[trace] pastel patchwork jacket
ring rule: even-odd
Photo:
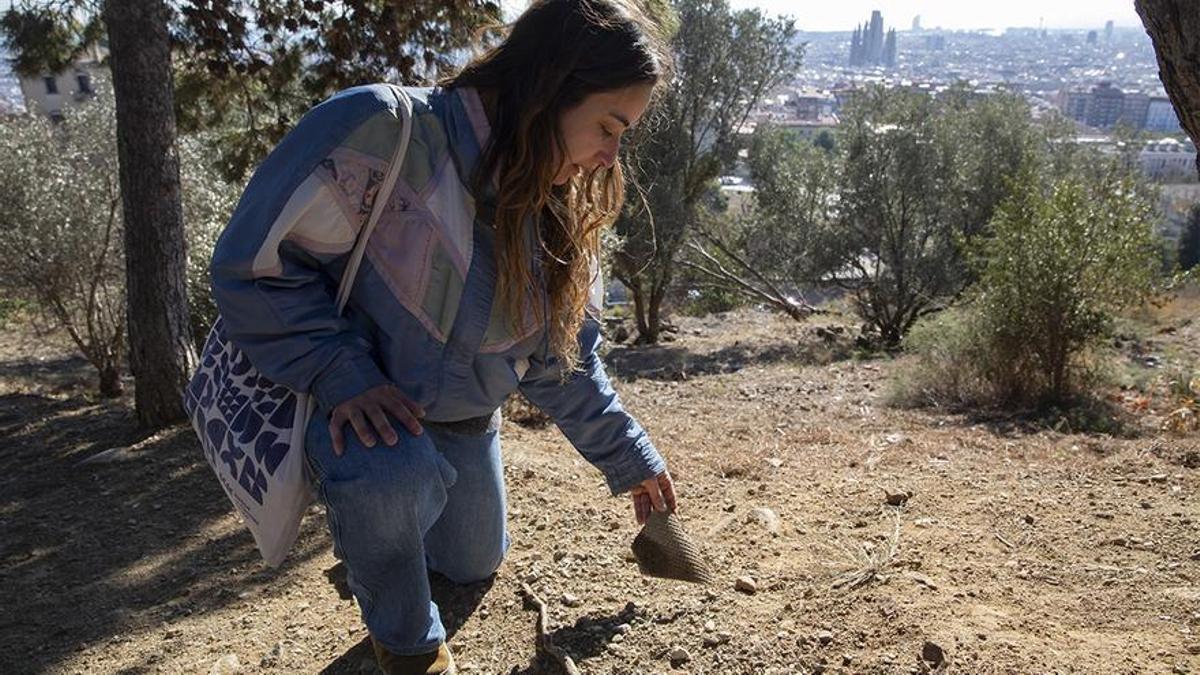
[[[411,141],[395,187],[369,240],[344,315],[336,315],[335,294],[356,237],[368,216],[400,135],[402,108],[391,86],[371,85],[346,89],[311,109],[257,169],[216,246],[211,265],[214,295],[228,336],[266,376],[297,391],[314,393],[322,413],[374,386],[390,382],[425,409],[427,420],[449,422],[491,414],[516,389],[551,417],[579,452],[602,472],[615,495],[664,470],[664,462],[641,426],[624,410],[596,353],[601,337],[597,322],[589,317],[579,335],[582,368],[562,382],[556,358],[547,349],[546,328],[528,311],[514,333],[495,295],[497,274],[488,195],[475,199],[469,179],[491,132],[479,96],[473,89],[407,88],[414,105]],[[591,302],[598,304],[598,273]]]

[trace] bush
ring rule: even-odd
[[[61,124],[36,115],[13,117],[0,125],[0,293],[12,300],[24,301],[52,326],[63,329],[99,374],[101,395],[113,397],[121,393],[120,374],[125,354],[125,297],[123,247],[123,224],[118,177],[113,100],[103,83],[98,83],[95,101],[67,110]]]
[[[217,316],[217,309],[211,293],[210,261],[217,238],[230,218],[244,186],[227,183],[211,161],[210,141],[201,136],[194,135],[179,138],[181,185],[188,253],[187,286],[192,335],[199,349]]]
[[[112,94],[105,81],[98,81],[94,100],[68,109],[61,124],[33,114],[0,122],[0,298],[0,315],[6,305],[26,305],[56,328],[64,330],[100,375],[100,394],[113,397],[121,392],[120,374],[124,365],[126,330],[124,232],[115,135],[115,109]],[[216,237],[232,212],[240,190],[225,183],[213,168],[201,138],[185,137],[179,140],[183,205],[188,237],[188,282],[193,331],[201,340],[215,317],[208,275],[208,263]]]
[[[990,236],[975,247],[973,261],[980,279],[968,292],[968,307],[924,320],[906,345],[917,357],[917,365],[895,384],[897,403],[926,403],[995,404],[1010,408],[1049,407],[1067,404],[1094,389],[1103,371],[1103,339],[1110,333],[1116,311],[1141,304],[1155,293],[1156,243],[1152,228],[1154,198],[1142,183],[1113,167],[1106,173],[1073,174],[1042,183],[1032,170],[1023,170],[1013,184],[1013,195],[998,208]]]

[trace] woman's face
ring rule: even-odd
[[[616,90],[591,94],[576,106],[563,112],[559,120],[559,129],[565,143],[568,155],[560,165],[560,169],[553,181],[554,185],[563,185],[579,171],[588,172],[600,166],[609,167],[615,164],[622,134],[629,128],[637,124],[649,103],[653,87],[649,82]]]

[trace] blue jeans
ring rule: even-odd
[[[492,427],[480,434],[459,433],[424,424],[421,436],[413,436],[393,419],[399,440],[395,446],[365,447],[348,424],[345,428],[345,451],[341,457],[334,456],[328,430],[328,414],[318,409],[307,427],[306,453],[326,510],[335,556],[344,562],[348,585],[359,603],[363,620],[374,639],[390,652],[401,655],[422,654],[435,650],[446,637],[437,606],[431,598],[427,569],[432,569],[456,583],[465,584],[486,579],[498,568],[509,545],[506,527],[506,505],[498,429]]]

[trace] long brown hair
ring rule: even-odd
[[[531,297],[540,298],[527,245],[526,218],[534,221],[550,315],[545,317],[541,300],[532,301],[533,313],[549,329],[549,347],[564,365],[563,376],[578,367],[577,333],[583,323],[593,267],[599,268],[600,231],[616,219],[624,199],[624,175],[619,157],[611,168],[599,167],[560,186],[551,185],[568,150],[558,127],[559,116],[592,94],[645,83],[662,84],[670,69],[670,55],[659,26],[632,0],[535,0],[508,30],[504,40],[469,63],[458,74],[440,82],[445,87],[476,87],[494,100],[491,136],[472,179],[478,195],[488,191],[488,182],[496,178],[495,226],[497,237],[498,296],[515,331]]]

